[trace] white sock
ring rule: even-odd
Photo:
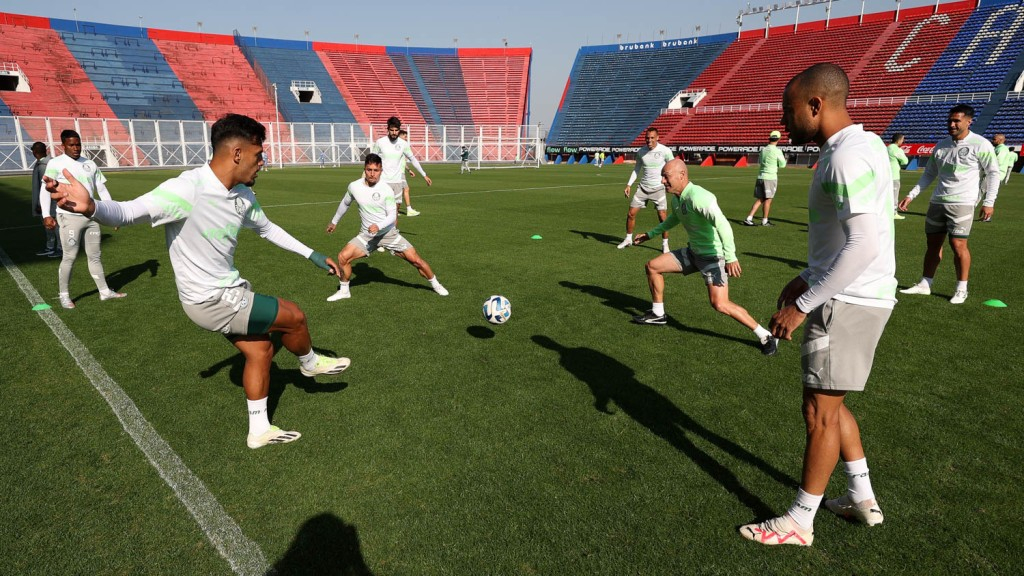
[[[435,276],[431,278],[428,280],[433,287],[436,287],[441,285],[436,276],[435,274]]]
[[[753,331],[756,336],[762,343],[766,342],[771,335],[769,331],[759,324],[758,324]]]
[[[249,435],[260,435],[267,431],[270,427],[267,404],[269,399],[266,397],[258,400],[247,400],[249,420]]]
[[[668,239],[663,239],[663,243],[662,241],[663,247],[667,248],[669,247],[669,243]]]
[[[633,239],[633,235],[634,234],[630,233],[626,235],[625,239],[630,241],[630,243]]]
[[[350,282],[348,281],[339,281],[339,290],[348,290]]]
[[[848,482],[848,493],[851,500],[856,503],[874,499],[874,493],[871,486],[868,467],[866,463],[866,457],[858,460],[844,463],[845,470]]]
[[[748,216],[745,220],[745,222],[753,223],[752,222],[752,216]]]
[[[930,289],[932,285],[933,281],[933,278],[923,277],[922,277],[919,283],[919,285],[926,285]]]
[[[956,287],[956,291],[967,291],[967,289],[968,281],[957,281]]]
[[[768,218],[762,218],[762,224],[764,224],[768,222]]]
[[[318,359],[318,355],[312,349],[306,354],[298,357],[301,364],[304,368],[308,370],[312,370],[316,365]]]
[[[665,315],[664,302],[657,303],[657,302],[652,304],[652,310],[655,315],[660,316]]]
[[[815,515],[824,495],[815,495],[809,494],[800,488],[793,503],[786,514],[803,530],[808,531],[813,529],[813,523]]]

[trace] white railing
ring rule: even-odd
[[[883,97],[851,99],[847,101],[847,107],[865,107],[887,105],[900,105],[908,103],[933,103],[979,101],[991,101],[992,92],[971,92],[967,93],[922,95],[904,97]],[[664,108],[659,111],[663,115],[679,115],[769,111],[779,111],[783,108],[780,101],[770,103],[761,103],[709,106],[700,106],[690,109],[674,109]],[[1007,92],[1007,99],[1022,99],[1024,92]]]
[[[21,70],[18,64],[13,62],[0,62],[0,71],[7,72],[12,72],[20,75]]]
[[[1006,100],[1019,100],[1024,99],[1024,92],[1020,91],[1012,91],[1006,93]]]
[[[0,173],[29,170],[34,160],[29,150],[34,141],[44,142],[52,155],[61,153],[59,138],[61,130],[71,128],[80,133],[83,143],[83,154],[97,162],[103,169],[172,168],[200,165],[210,160],[209,131],[212,123],[204,121],[87,119],[79,118],[0,117]],[[360,163],[376,139],[387,134],[384,125],[267,122],[267,140],[264,144],[266,161],[276,166]],[[475,141],[491,141],[498,156],[507,152],[509,158],[494,158],[495,161],[517,161],[524,148],[533,149],[538,157],[544,153],[541,126],[482,126],[406,125],[413,153],[421,162],[459,162],[462,145]]]

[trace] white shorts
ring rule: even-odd
[[[661,187],[651,190],[646,190],[641,184],[631,199],[630,208],[645,208],[648,202],[654,202],[657,210],[662,211],[667,210],[667,200],[665,188]]]
[[[383,248],[393,253],[403,252],[413,247],[400,233],[396,228],[393,227],[383,234],[371,235],[367,233],[361,233],[348,242],[355,245],[364,251],[368,256],[376,251],[378,246]]]
[[[401,205],[403,202],[403,194],[404,190],[407,186],[405,180],[397,183],[388,183],[394,193],[395,199],[397,205]]]

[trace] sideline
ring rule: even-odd
[[[256,543],[248,539],[202,482],[188,467],[145,418],[129,396],[105,371],[84,345],[63,322],[52,309],[39,311],[39,315],[112,409],[123,427],[159,474],[194,518],[203,532],[236,574],[267,574],[268,562]],[[0,263],[10,274],[32,306],[46,302],[0,246]]]

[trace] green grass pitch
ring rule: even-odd
[[[954,283],[951,259],[942,263],[932,297],[901,297],[881,342],[867,391],[847,398],[862,430],[874,487],[887,517],[883,525],[867,529],[819,512],[814,547],[773,549],[745,542],[735,530],[743,523],[785,511],[795,494],[804,443],[797,344],[783,342],[777,357],[763,358],[748,330],[711,309],[699,278],[674,276],[667,280],[668,327],[634,326],[629,318],[650,306],[642,264],[658,253],[659,243],[616,251],[624,230],[626,167],[545,166],[537,170],[490,170],[459,177],[457,165],[427,166],[435,186],[411,178],[416,218],[400,218],[400,227],[452,294],[442,299],[402,260],[382,253],[356,263],[351,300],[328,304],[337,282],[302,259],[243,231],[235,264],[257,291],[296,301],[307,313],[315,348],[353,358],[343,375],[314,382],[299,375],[296,358],[282,349],[274,361],[270,406],[274,423],[303,432],[299,443],[247,450],[240,357],[223,338],[195,327],[180,310],[162,231],[144,225],[104,231],[103,261],[110,285],[129,294],[124,300],[100,302],[81,254],[71,282],[76,311],[58,308],[56,261],[34,256],[43,244],[43,230],[29,213],[28,176],[0,177],[0,246],[65,323],[281,574],[1004,574],[1017,572],[1024,521],[1021,433],[1024,218],[1024,176],[1016,175],[1001,192],[992,224],[974,224],[970,297],[962,307],[948,304]],[[0,278],[5,325],[0,380],[5,447],[0,451],[1,571],[19,574],[228,574],[231,569],[125,432],[104,401],[6,272]],[[713,191],[732,222],[744,275],[730,282],[731,297],[766,324],[780,290],[806,263],[806,193],[811,171],[794,167],[782,171],[771,228],[739,226],[752,201],[754,169],[691,168],[691,179]],[[268,216],[303,242],[332,256],[355,234],[359,216],[352,210],[332,236],[324,231],[348,182],[360,176],[359,166],[331,169],[284,169],[261,174],[255,188]],[[896,228],[900,286],[918,280],[924,248],[922,197]],[[166,171],[108,174],[115,199],[134,198],[175,173]],[[481,303],[492,293],[509,297],[514,311],[507,325],[491,327],[481,317]],[[657,222],[651,208],[638,215],[638,233]],[[831,497],[845,488],[840,467],[828,490]],[[1007,302],[1003,310],[982,305],[989,298]],[[671,235],[674,248],[686,241],[680,228]],[[918,176],[904,173],[904,191]]]

